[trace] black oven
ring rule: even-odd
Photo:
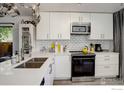
[[[71,58],[72,62],[72,71],[71,69],[72,73],[70,74],[72,74],[72,78],[77,77],[90,77],[95,76],[95,54],[89,54],[85,55],[81,54],[83,55],[72,55],[72,60]]]

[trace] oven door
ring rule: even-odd
[[[87,76],[94,76],[95,72],[95,68],[94,70],[95,66],[95,58],[93,57],[89,57],[85,58],[87,57],[84,57],[80,56],[82,57],[78,56],[79,57],[75,56],[77,57],[72,57],[72,77],[76,77]]]

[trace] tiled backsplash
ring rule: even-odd
[[[111,52],[113,49],[113,41],[111,40],[103,40],[105,41],[97,40],[90,40],[89,41],[88,36],[82,35],[72,35],[70,40],[46,40],[36,41],[36,49],[38,52],[41,48],[45,46],[47,49],[50,47],[52,42],[58,42],[62,45],[64,46],[67,45],[67,50],[80,50],[85,46],[89,46],[90,44],[91,43],[96,44],[94,43],[98,43],[102,44],[102,48],[105,49],[109,49]]]

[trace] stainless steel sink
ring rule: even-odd
[[[28,61],[24,63],[19,65],[20,66],[14,67],[17,68],[40,68],[43,64],[48,58],[33,58]]]

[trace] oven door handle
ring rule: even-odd
[[[86,59],[96,59],[94,58],[71,58],[75,60]]]

